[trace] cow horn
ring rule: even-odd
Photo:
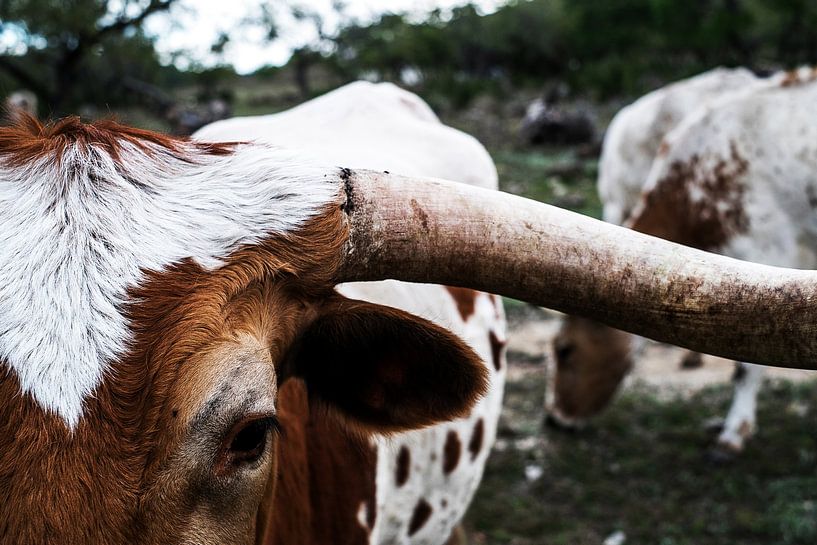
[[[500,294],[561,311],[598,320],[616,328],[697,351],[744,361],[817,370],[817,273],[759,265],[699,251],[516,196],[435,179],[414,179],[367,171],[344,171],[349,237],[337,282],[393,279],[460,286]]]

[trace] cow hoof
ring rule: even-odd
[[[556,430],[561,432],[570,433],[575,433],[578,428],[574,425],[566,423],[555,417],[549,413],[545,416],[543,424],[545,428],[552,430]]]
[[[721,444],[710,447],[707,451],[706,458],[709,463],[720,466],[732,464],[738,458],[739,451],[729,446]]]
[[[719,435],[723,430],[725,425],[725,420],[721,417],[714,417],[708,419],[704,421],[703,425],[704,429],[707,433]]]

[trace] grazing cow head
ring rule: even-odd
[[[0,491],[0,535],[17,543],[252,543],[256,536],[260,505],[274,501],[275,476],[288,472],[277,460],[278,441],[287,441],[277,414],[277,397],[286,380],[304,383],[311,406],[354,433],[398,432],[463,415],[486,387],[485,369],[468,346],[446,330],[402,311],[340,297],[333,289],[347,236],[340,172],[301,166],[279,150],[244,144],[204,145],[123,127],[109,122],[87,125],[73,118],[46,127],[27,117],[20,126],[0,129]]]
[[[626,222],[631,229],[699,249],[718,251],[733,237],[747,231],[749,223],[743,199],[745,188],[743,180],[749,170],[749,164],[734,141],[729,141],[727,154],[694,155],[681,162],[669,156],[655,162],[662,168],[652,171],[658,178],[643,195],[640,203]],[[567,318],[554,341],[556,367],[546,405],[550,422],[568,427],[579,424],[602,411],[607,406],[632,365],[630,335],[582,318]],[[682,297],[678,303],[682,307]]]
[[[546,399],[548,422],[560,427],[570,428],[580,426],[589,418],[597,414],[607,406],[617,390],[620,383],[632,367],[632,348],[631,335],[591,320],[567,315],[553,342],[555,365],[549,374]]]

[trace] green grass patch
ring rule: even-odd
[[[497,166],[501,189],[505,191],[551,204],[597,218],[601,216],[601,204],[596,191],[596,181],[598,165],[597,160],[580,157],[575,150],[566,148],[545,148],[524,150],[496,150],[491,153]]]
[[[817,382],[800,385],[781,383],[764,389],[760,399],[759,432],[738,460],[728,465],[715,465],[704,456],[712,438],[702,425],[707,418],[724,415],[732,390],[726,386],[707,389],[686,400],[661,401],[644,387],[627,392],[589,428],[575,435],[549,432],[536,448],[525,450],[513,448],[517,441],[537,429],[543,415],[541,405],[544,380],[541,373],[533,373],[508,386],[501,432],[509,447],[492,455],[480,490],[467,516],[473,544],[599,544],[616,530],[625,532],[627,544],[805,544],[817,544],[817,432],[813,423],[817,410]],[[545,471],[540,479],[529,483],[524,476],[526,465],[539,464]],[[795,405],[809,408],[805,417],[791,408]]]

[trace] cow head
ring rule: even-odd
[[[0,323],[0,535],[17,543],[253,543],[258,529],[259,504],[274,502],[276,476],[287,472],[275,455],[288,430],[276,411],[282,386],[289,380],[305,384],[311,408],[355,434],[388,433],[420,427],[464,415],[486,386],[485,370],[475,354],[455,336],[432,323],[398,310],[343,298],[333,290],[347,233],[340,173],[299,167],[276,150],[236,144],[202,145],[106,123],[87,125],[73,119],[45,127],[28,117],[23,125],[0,130]]]
[[[608,405],[623,379],[632,367],[632,339],[631,335],[591,320],[567,315],[553,342],[554,364],[550,370],[546,398],[547,422],[558,427],[570,428],[582,426],[587,419],[597,414]]]

